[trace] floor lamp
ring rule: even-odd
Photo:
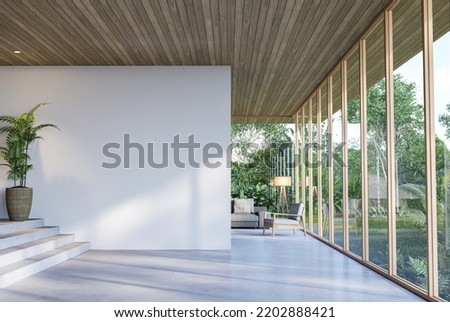
[[[280,211],[286,213],[288,210],[288,204],[286,192],[286,187],[290,187],[292,184],[292,180],[290,176],[275,176],[273,182],[275,187],[280,187],[279,204]]]

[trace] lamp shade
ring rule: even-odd
[[[278,176],[274,177],[273,185],[279,187],[284,186],[291,186],[292,184],[292,180],[290,176]]]

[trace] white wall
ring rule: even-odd
[[[137,150],[132,150],[131,169],[103,169],[101,163],[113,161],[102,154],[104,144],[111,142],[123,143],[123,134],[130,134],[132,143],[155,143],[155,160],[161,160],[161,142],[173,142],[174,136],[180,134],[180,142],[186,142],[192,133],[202,147],[208,142],[216,142],[226,149],[230,140],[230,67],[0,67],[0,80],[1,114],[19,114],[39,102],[51,103],[37,112],[38,123],[50,122],[58,125],[62,131],[47,128],[41,132],[44,140],[35,144],[31,153],[35,169],[29,175],[28,186],[34,187],[34,202],[31,217],[45,218],[47,225],[59,225],[64,233],[75,233],[78,240],[90,240],[94,249],[230,249],[229,199],[230,171],[227,167],[225,157],[218,159],[223,165],[213,170],[202,165],[198,169],[187,165],[184,169],[175,166],[173,152],[169,151],[169,167],[164,169],[138,168]],[[12,182],[6,182],[6,168],[0,168],[0,217],[7,217],[4,202],[4,188]],[[196,149],[195,160],[202,161],[202,152]],[[180,157],[187,162],[187,154],[185,150]]]

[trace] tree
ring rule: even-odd
[[[394,74],[394,135],[395,152],[398,160],[399,178],[399,184],[411,182],[415,182],[419,178],[425,178],[423,163],[425,159],[424,132],[424,115],[423,106],[417,102],[416,91],[416,84],[407,81],[399,74]],[[383,79],[367,90],[367,125],[369,169],[375,169],[379,167],[380,173],[385,180],[387,178],[386,145],[387,122],[386,117],[385,80]],[[360,123],[360,115],[359,108],[354,108],[350,105],[348,109],[348,113],[349,123]],[[359,104],[359,100],[354,100],[350,104]]]
[[[291,137],[293,133],[285,124],[269,123],[233,123],[231,130],[231,139],[233,147],[233,151],[232,160],[236,162],[243,163],[249,162],[249,158],[255,151],[269,147],[272,144],[279,144],[288,142],[292,142]]]
[[[444,127],[446,131],[445,134],[446,139],[450,139],[450,104],[447,104],[446,109],[447,113],[446,113],[439,115],[438,120],[441,125],[442,126]]]
[[[269,159],[272,154],[277,152],[277,149],[273,149],[274,145],[292,144],[292,130],[284,124],[261,123],[253,124],[247,124],[233,123],[231,132],[232,136],[233,151],[231,175],[231,192],[233,198],[251,198],[255,199],[255,204],[263,205],[273,210],[276,202],[276,196],[271,192],[270,185],[271,175]]]
[[[395,153],[397,165],[397,185],[414,197],[405,199],[401,204],[397,218],[404,220],[397,223],[397,253],[399,274],[419,285],[425,284],[427,279],[426,262],[423,250],[426,246],[426,227],[425,156],[424,107],[418,103],[416,95],[416,85],[403,79],[401,75],[394,75],[394,135]],[[367,105],[368,152],[369,172],[378,168],[382,177],[386,180],[386,125],[385,82],[382,80],[368,90]],[[447,206],[443,201],[448,193],[450,172],[448,172],[445,162],[449,155],[449,151],[443,141],[435,136],[438,208],[438,220],[439,232],[443,232],[444,220]],[[441,294],[448,294],[450,282],[447,256],[444,249],[445,245],[445,237],[440,234],[438,240],[439,254],[441,258],[439,262],[439,275]],[[446,130],[446,138],[450,140],[450,103],[445,114],[439,115],[439,121]],[[349,108],[348,113],[350,123],[360,123],[359,108]],[[356,173],[349,168],[349,182]],[[359,106],[359,100],[351,103]],[[349,160],[353,153],[349,150]]]

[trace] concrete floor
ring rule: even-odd
[[[288,301],[292,302],[303,301],[423,301],[420,298],[309,236],[305,237],[301,234],[293,235],[291,230],[280,230],[277,237],[263,236],[261,230],[234,230],[232,234],[232,251],[92,251],[0,290],[0,301],[151,301],[155,302],[162,301],[172,302],[179,301],[258,301],[265,302]]]

